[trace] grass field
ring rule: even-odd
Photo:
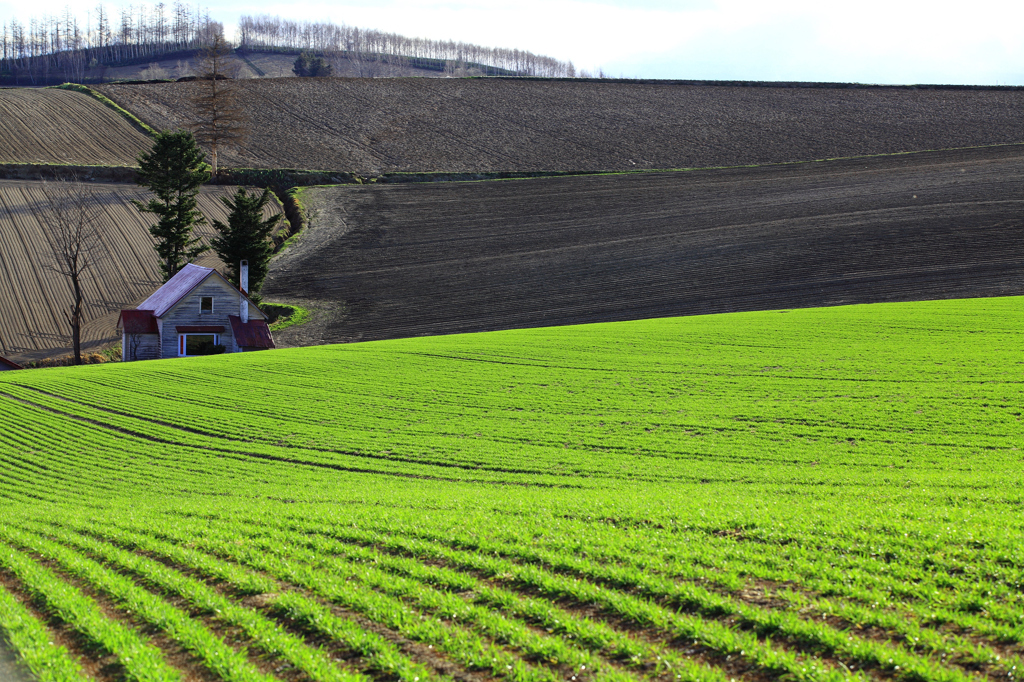
[[[536,682],[608,680],[1014,680],[1024,668],[1024,504],[1020,297],[748,313],[401,340],[205,358],[0,374],[0,628],[42,679],[491,681]]]

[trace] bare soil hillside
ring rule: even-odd
[[[113,110],[87,95],[71,91],[51,89],[0,89],[0,163],[21,163],[75,165],[110,165],[127,166],[136,165],[136,155],[151,148],[152,141]]]
[[[372,61],[356,61],[340,56],[327,58],[336,77],[419,77],[436,78],[445,77],[444,73],[410,66]],[[292,70],[297,54],[281,54],[270,52],[252,52],[245,55],[250,73],[255,68],[262,72],[262,77],[274,78],[285,77],[294,77]]]
[[[276,257],[263,292],[269,299],[305,303],[319,312],[313,323],[280,333],[278,343],[297,345],[749,310],[823,306],[857,303],[1024,294],[1024,146],[1018,146],[752,168],[481,182],[353,186],[308,189],[304,196],[313,224],[297,245]]]
[[[174,79],[196,75],[198,68],[198,59],[191,55],[183,58],[155,59],[148,63],[127,66],[99,67],[87,71],[87,78],[97,81]],[[227,58],[227,71],[242,79],[269,77],[294,77],[292,69],[297,55],[271,52],[250,52],[243,55],[233,54]],[[355,62],[343,57],[329,59],[335,75],[347,77],[385,77],[406,76],[443,77],[444,73],[405,66],[391,65],[374,62]]]
[[[70,353],[70,333],[62,312],[72,302],[65,279],[52,271],[45,230],[40,218],[47,210],[41,182],[0,180],[0,354],[19,362]],[[161,282],[158,260],[148,228],[155,216],[142,214],[127,202],[131,198],[143,200],[152,195],[134,184],[89,184],[97,202],[103,205],[105,230],[101,238],[107,259],[86,276],[86,323],[83,329],[83,348],[98,348],[116,340],[115,327],[118,311],[147,297]],[[206,187],[200,196],[200,208],[209,220],[227,220],[227,210],[218,197],[234,193],[234,186]],[[220,259],[208,252],[197,263],[207,267],[221,267]],[[196,231],[207,240],[214,234],[212,228],[207,224]],[[280,207],[275,203],[272,210],[279,213]]]
[[[616,82],[593,80],[439,79],[285,79],[248,80],[241,83],[243,103],[251,118],[254,133],[243,149],[222,155],[224,166],[332,170],[371,174],[395,171],[587,171],[728,166],[1024,142],[1024,90],[963,90],[736,87],[649,82]],[[190,102],[197,83],[98,86],[100,90],[156,128],[182,127],[191,119]]]

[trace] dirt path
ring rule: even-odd
[[[308,191],[305,199],[313,216],[312,226],[295,247],[274,262],[263,292],[270,300],[299,301],[331,312],[306,326],[283,331],[276,337],[282,346],[748,310],[824,306],[856,303],[1024,294],[1024,240],[1019,237],[1024,208],[1024,147],[1004,147],[807,164],[671,173],[467,183],[336,187]]]
[[[16,655],[3,635],[0,635],[0,680],[7,682],[32,682],[33,678],[28,671],[17,663]]]

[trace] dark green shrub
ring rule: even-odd
[[[191,354],[198,355],[212,355],[221,354],[226,352],[226,347],[221,344],[214,344],[211,342],[204,341],[195,345],[194,352]]]
[[[332,75],[333,67],[322,57],[316,57],[310,52],[304,50],[294,62],[293,72],[296,76],[305,77],[324,77]]]

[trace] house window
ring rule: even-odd
[[[200,314],[213,314],[213,296],[202,296],[200,302]]]
[[[179,334],[179,356],[194,356],[216,354],[219,342],[219,334]],[[219,352],[223,352],[222,348]]]

